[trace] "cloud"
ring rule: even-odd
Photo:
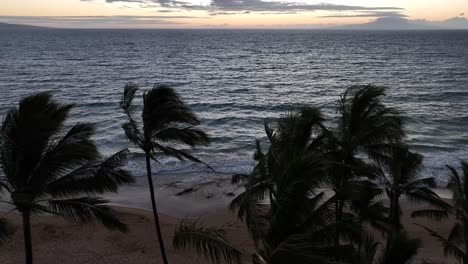
[[[142,7],[154,8],[156,7],[173,8],[189,10],[197,10],[215,12],[243,12],[247,11],[254,12],[292,12],[315,11],[376,11],[391,10],[395,11],[404,9],[397,7],[371,7],[347,5],[325,4],[310,4],[299,2],[293,2],[265,0],[209,0],[209,4],[195,4],[190,2],[177,0],[105,0],[106,3],[134,3],[138,4]],[[81,0],[84,1],[91,1],[89,0]]]
[[[407,17],[407,16],[399,12],[393,11],[384,11],[380,12],[368,11],[364,11],[366,12],[362,12],[351,14],[339,14],[322,16],[318,17],[320,18],[351,18],[355,17],[366,18],[383,18],[390,17],[403,18]]]
[[[183,24],[189,24],[177,21],[179,19],[188,19],[186,18],[194,19],[194,18],[198,19],[209,18],[207,17],[179,16],[0,16],[0,22],[37,25],[45,25],[65,27],[85,27],[89,26],[110,27],[123,26],[127,27],[138,26],[164,25]]]
[[[164,13],[171,13],[176,12],[176,11],[169,9],[160,9],[162,10],[157,10],[157,12]]]

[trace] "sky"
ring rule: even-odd
[[[408,21],[442,21],[453,18],[466,20],[468,16],[468,0],[323,0],[319,1],[311,0],[1,0],[0,9],[0,22],[71,28],[324,28],[337,25],[359,24],[386,18],[392,18]]]

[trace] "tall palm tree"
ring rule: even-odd
[[[323,181],[326,170],[326,162],[323,156],[316,148],[320,143],[323,126],[320,112],[314,108],[304,108],[297,111],[293,111],[273,122],[266,122],[265,129],[270,145],[267,152],[263,152],[258,141],[255,155],[256,165],[250,175],[233,177],[235,182],[242,181],[245,185],[245,191],[236,197],[231,204],[231,209],[237,210],[239,217],[245,221],[255,243],[256,250],[252,255],[252,263],[284,263],[288,261],[292,263],[331,263],[335,260],[330,260],[331,252],[344,258],[350,255],[350,247],[337,248],[333,243],[333,230],[339,229],[350,236],[353,229],[348,226],[337,227],[333,221],[333,208],[334,201],[325,199],[325,193],[316,191]],[[225,241],[216,239],[212,235],[208,244],[206,234],[200,233],[198,229],[182,224],[175,236],[174,245],[178,248],[192,246],[202,253],[209,256],[213,251],[218,255],[228,255],[232,247],[226,245]],[[258,204],[268,196],[270,206]],[[225,259],[233,264],[232,259]]]
[[[385,88],[370,85],[363,86],[353,86],[349,88],[342,94],[338,104],[338,120],[336,128],[328,133],[329,137],[329,143],[326,150],[329,159],[333,161],[333,166],[330,166],[329,173],[329,183],[335,193],[336,200],[335,205],[335,220],[340,223],[343,219],[343,213],[348,201],[352,199],[356,185],[361,185],[360,179],[364,178],[373,178],[376,174],[376,170],[363,159],[363,155],[367,155],[372,160],[375,154],[379,154],[386,151],[388,144],[392,144],[401,140],[404,136],[404,131],[402,125],[402,119],[401,115],[397,109],[387,106],[382,102],[382,98],[385,94]],[[337,244],[340,241],[338,233],[335,239]]]
[[[460,175],[456,169],[447,165],[451,173],[447,187],[452,191],[453,197],[452,195],[453,207],[448,208],[450,210],[427,210],[421,215],[426,216],[430,216],[437,220],[448,218],[448,213],[454,214],[456,218],[456,222],[449,234],[447,238],[431,229],[423,226],[426,230],[442,244],[444,248],[444,252],[445,256],[450,256],[454,257],[463,264],[468,264],[468,194],[468,163],[465,161],[460,161],[461,165],[462,175]]]
[[[95,144],[91,139],[94,129],[91,124],[81,123],[74,125],[68,132],[61,135],[60,132],[72,106],[59,104],[53,101],[49,93],[39,93],[22,99],[17,107],[13,108],[7,113],[0,130],[0,161],[2,169],[0,176],[0,186],[10,194],[11,204],[22,214],[26,262],[28,264],[33,262],[30,219],[32,214],[48,213],[61,216],[70,222],[86,223],[97,221],[109,228],[125,231],[126,227],[114,214],[113,210],[106,205],[107,200],[93,196],[109,191],[115,192],[121,184],[133,183],[133,177],[121,167],[126,157],[126,150],[120,152],[103,161],[100,156]]]
[[[387,239],[387,256],[392,247],[396,236],[402,232],[400,198],[405,195],[410,202],[423,203],[427,203],[438,208],[446,208],[447,204],[434,192],[430,189],[436,186],[434,178],[430,177],[424,178],[418,178],[420,172],[423,157],[417,153],[410,152],[408,146],[403,144],[392,146],[390,155],[380,155],[377,159],[386,173],[382,173],[381,177],[385,190],[390,202],[389,216],[390,230]],[[421,216],[428,211],[415,211],[412,216]]]
[[[184,103],[174,89],[165,85],[156,85],[149,91],[143,93],[142,128],[134,117],[132,103],[138,88],[135,84],[127,84],[125,88],[121,104],[129,120],[122,126],[129,141],[140,148],[145,154],[146,167],[153,213],[161,253],[164,263],[168,263],[161,231],[155,196],[150,159],[157,161],[159,154],[175,157],[181,160],[189,160],[195,162],[202,162],[188,153],[164,144],[168,142],[187,145],[193,147],[200,145],[206,145],[210,142],[206,133],[194,127],[200,124],[199,120],[189,107]]]

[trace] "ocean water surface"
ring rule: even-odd
[[[398,107],[407,114],[408,141],[412,148],[425,156],[423,176],[436,176],[442,183],[447,174],[445,164],[456,165],[459,159],[468,159],[468,31],[393,31],[387,32],[351,31],[273,30],[44,30],[0,31],[0,117],[24,95],[42,91],[52,91],[58,100],[76,104],[70,122],[93,122],[98,127],[95,139],[103,153],[108,154],[128,146],[121,125],[126,119],[119,106],[124,85],[129,82],[137,83],[144,89],[151,88],[154,83],[165,83],[173,85],[201,119],[203,128],[211,135],[212,145],[191,151],[219,171],[225,174],[248,172],[253,165],[252,157],[255,138],[264,140],[263,119],[277,117],[295,105],[305,104],[321,107],[328,118],[333,118],[339,95],[349,86],[357,84],[374,84],[388,87],[385,101],[390,105]],[[199,165],[163,158],[162,164],[154,167],[162,175],[160,183],[176,182],[181,176],[187,181],[201,182],[207,169]],[[144,174],[143,158],[135,150],[128,165],[138,177]]]

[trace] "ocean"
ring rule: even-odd
[[[468,159],[468,31],[385,31],[249,30],[92,30],[48,29],[49,30],[0,31],[0,117],[22,97],[39,91],[52,91],[58,101],[76,104],[68,124],[79,122],[93,122],[97,128],[95,139],[102,152],[107,155],[129,146],[121,128],[126,119],[119,105],[124,86],[128,82],[137,83],[143,89],[149,89],[156,83],[166,83],[174,86],[184,99],[200,117],[203,129],[213,138],[211,146],[194,149],[191,153],[213,166],[220,177],[228,177],[233,173],[248,173],[253,165],[254,139],[266,142],[262,120],[278,117],[293,106],[304,105],[319,106],[330,120],[334,118],[339,95],[349,86],[359,84],[373,84],[388,87],[385,103],[399,108],[407,115],[406,126],[408,133],[407,142],[425,157],[422,176],[435,176],[442,184],[448,174],[445,164],[456,165],[460,159]],[[160,178],[158,183],[165,184],[175,181],[203,182],[208,168],[199,165],[162,157],[161,164],[154,167]],[[138,176],[144,176],[143,157],[135,148],[127,166]]]

